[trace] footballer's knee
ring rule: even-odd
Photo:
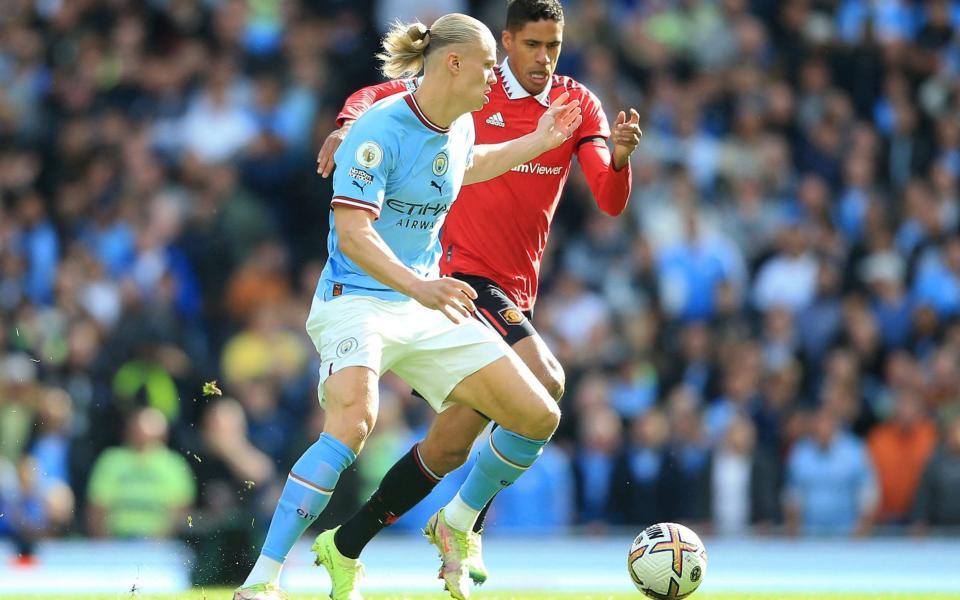
[[[558,405],[555,401],[544,399],[545,401],[538,402],[537,408],[533,410],[529,417],[516,432],[517,433],[531,439],[541,440],[550,438],[556,430],[559,425],[561,413]]]
[[[376,412],[359,404],[345,406],[344,410],[332,411],[328,410],[323,430],[328,433],[358,453],[376,423]]]
[[[363,370],[349,368],[335,374],[326,381],[324,387],[325,414],[324,431],[328,433],[358,453],[376,423],[377,415],[377,397],[376,382]]]

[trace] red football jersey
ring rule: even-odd
[[[606,140],[610,133],[606,117],[596,96],[572,78],[554,75],[550,87],[533,97],[517,82],[506,61],[497,68],[498,83],[492,87],[488,103],[480,110],[473,113],[477,144],[493,144],[509,141],[535,131],[539,119],[554,99],[565,91],[570,93],[571,100],[580,100],[583,120],[575,134],[560,146],[493,179],[463,187],[446,218],[441,239],[444,251],[440,267],[442,274],[462,273],[486,277],[496,282],[523,311],[532,309],[537,294],[539,270],[551,223],[565,183],[569,175],[573,155],[577,153],[598,203],[607,213],[618,214],[623,210],[630,192],[630,169],[613,170],[604,141],[601,149],[591,141]],[[362,89],[349,98],[337,120],[338,124],[358,116],[375,101],[393,94],[416,89],[416,80],[404,79]]]

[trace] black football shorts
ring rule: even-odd
[[[532,314],[528,311],[521,311],[517,306],[495,282],[487,278],[461,273],[454,273],[452,276],[471,285],[479,296],[474,302],[477,308],[476,317],[487,326],[503,338],[506,343],[511,346],[524,339],[538,334],[530,320]]]

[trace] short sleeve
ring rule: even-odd
[[[577,146],[594,139],[607,139],[610,135],[610,131],[608,121],[599,100],[593,93],[588,90],[584,89],[584,93],[581,99],[581,108],[583,119],[581,124],[576,133],[577,142]]]
[[[335,154],[336,169],[334,173],[332,206],[339,205],[366,210],[378,218],[384,200],[387,176],[392,170],[396,154],[393,144],[393,138],[387,127],[378,126],[381,121],[376,113],[366,113],[355,122]]]

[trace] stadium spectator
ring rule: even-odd
[[[35,462],[40,475],[46,479],[67,485],[71,482],[72,460],[71,453],[72,445],[71,426],[73,419],[73,409],[70,397],[64,390],[57,388],[46,388],[40,394],[37,400],[32,434],[28,452]]]
[[[644,526],[649,524],[663,521],[667,508],[666,503],[670,501],[664,481],[661,476],[666,458],[666,445],[669,439],[669,424],[662,410],[655,408],[645,414],[635,418],[630,423],[627,441],[616,462],[611,480],[610,500],[613,523]]]
[[[651,360],[642,355],[624,361],[620,364],[615,375],[611,377],[610,393],[610,406],[624,419],[630,419],[641,416],[654,407],[659,389],[657,371]],[[643,327],[641,318],[631,319],[635,326]]]
[[[38,305],[46,305],[52,301],[54,284],[59,261],[60,249],[60,240],[47,212],[43,198],[35,193],[27,193],[18,198],[15,205],[17,213],[16,220],[21,227],[15,248],[26,261],[26,269],[24,281],[24,290],[27,297]]]
[[[935,351],[927,362],[926,377],[923,388],[926,405],[935,412],[942,424],[960,409],[960,351],[955,344],[945,344]]]
[[[665,504],[665,519],[671,521],[681,521],[698,530],[710,531],[710,468],[711,448],[705,434],[698,400],[689,388],[679,387],[671,391],[667,401],[668,417],[672,436],[666,447],[666,461],[661,475],[663,484],[668,491],[669,500]]]
[[[960,415],[952,418],[945,426],[942,444],[938,447],[923,473],[913,504],[912,517],[917,532],[922,533],[928,531],[929,527],[943,526],[952,527],[960,526],[960,503],[955,502],[960,490]]]
[[[30,561],[35,549],[36,540],[61,534],[72,521],[74,506],[74,495],[65,483],[40,472],[36,461],[30,455],[23,455],[15,465],[0,457],[0,513],[5,515],[0,522],[0,538],[9,537],[15,542],[17,554],[25,561]]]
[[[745,343],[740,345],[726,361],[722,395],[715,398],[704,408],[703,421],[704,431],[712,447],[716,447],[726,436],[726,430],[737,417],[748,418],[758,409],[761,362],[758,349],[755,344]]]
[[[292,292],[288,274],[288,259],[286,250],[282,244],[275,240],[265,242],[252,249],[246,260],[240,264],[228,282],[225,295],[227,313],[239,322],[249,321],[259,309],[281,305],[290,298]]]
[[[254,117],[245,110],[246,97],[249,93],[244,82],[237,77],[235,61],[229,56],[215,58],[210,68],[205,86],[189,105],[179,124],[183,148],[193,157],[203,163],[216,163],[235,157],[255,140],[257,133],[257,125]]]
[[[777,358],[782,361],[788,360],[792,355],[800,354],[805,361],[812,366],[819,365],[827,352],[836,340],[841,328],[842,318],[841,275],[837,266],[828,260],[820,259],[816,276],[817,286],[815,297],[811,303],[797,312],[789,332],[785,334],[793,347],[785,347]],[[789,315],[780,315],[778,319],[789,319]],[[772,316],[773,310],[767,316]]]
[[[808,238],[809,233],[801,222],[788,223],[780,233],[780,252],[764,263],[757,274],[753,289],[753,303],[757,309],[763,311],[773,308],[784,308],[793,312],[807,307],[815,298],[818,266],[811,252]]]
[[[812,534],[867,534],[876,508],[878,492],[873,468],[863,443],[842,429],[840,420],[832,408],[822,407],[810,417],[810,433],[792,448],[787,458],[784,509],[787,531],[792,534],[802,532]]]
[[[248,325],[226,341],[221,358],[221,370],[227,383],[241,385],[255,379],[266,378],[279,383],[298,374],[305,366],[307,359],[307,349],[301,337],[295,334],[285,326],[281,310],[287,306],[286,302],[277,304],[267,303],[251,314]]]
[[[672,317],[681,322],[707,320],[714,316],[716,299],[721,283],[739,283],[743,276],[744,266],[738,248],[718,233],[704,233],[699,214],[689,209],[683,216],[684,237],[675,244],[662,248],[658,257],[657,266],[661,297],[666,311]]]
[[[602,297],[586,288],[583,282],[573,273],[565,272],[556,283],[553,295],[537,307],[542,312],[545,329],[554,336],[558,347],[557,357],[562,363],[582,368],[597,364],[604,354],[600,351],[610,343],[611,310]]]
[[[951,235],[937,250],[933,248],[920,256],[918,268],[912,291],[915,303],[932,307],[940,318],[947,318],[957,315],[960,310],[960,238]]]
[[[700,400],[711,397],[718,386],[718,376],[711,345],[711,331],[705,322],[693,322],[682,327],[679,333],[679,348],[670,352],[674,360],[664,361],[663,370],[664,385],[661,389],[666,392],[680,385],[690,388]]]
[[[779,456],[787,444],[787,430],[788,424],[798,405],[803,403],[801,386],[802,372],[799,363],[794,362],[765,371],[762,376],[758,406],[752,415],[756,428],[757,446],[764,452]]]
[[[775,457],[763,451],[757,451],[756,440],[756,429],[750,419],[743,416],[736,416],[730,423],[711,461],[711,514],[715,531],[721,535],[743,535],[751,531],[751,526],[755,524],[763,530],[769,530],[771,525],[779,519],[779,466]]]
[[[927,417],[922,401],[912,389],[900,389],[897,394],[892,413],[888,419],[871,430],[867,439],[867,445],[871,460],[876,470],[880,493],[877,515],[878,521],[888,523],[904,523],[909,515],[921,476],[937,444],[937,433],[935,424]]]
[[[38,398],[42,393],[42,388],[37,383],[38,370],[35,362],[24,353],[13,352],[0,357],[0,433],[0,455],[15,464],[26,451],[32,430],[34,418],[34,408]]]
[[[194,504],[196,492],[194,478],[185,458],[167,447],[167,421],[159,409],[143,408],[132,413],[126,424],[124,446],[111,448],[100,455],[93,467],[88,486],[87,530],[94,537],[140,538],[147,537],[170,537],[187,526],[188,509]]]
[[[572,464],[576,479],[577,515],[576,522],[594,527],[611,520],[609,512],[611,500],[610,491],[614,483],[615,461],[620,449],[622,434],[622,427],[620,419],[614,411],[604,405],[585,412],[580,417],[580,424],[578,449],[572,460]]]
[[[863,261],[861,275],[867,284],[871,295],[871,307],[884,347],[890,349],[904,347],[909,339],[911,315],[913,311],[913,304],[904,287],[904,262],[897,253],[891,250],[881,250],[870,255]]]

